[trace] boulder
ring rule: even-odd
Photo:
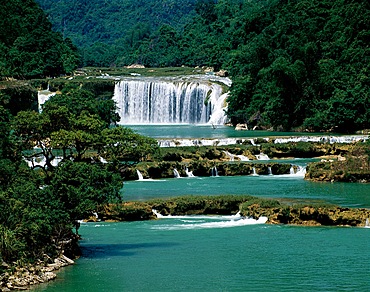
[[[239,131],[244,130],[248,130],[248,125],[246,124],[237,124],[235,128],[235,130]]]
[[[214,74],[217,76],[224,77],[226,77],[228,76],[228,71],[222,69]]]
[[[133,64],[128,66],[125,68],[132,69],[141,69],[145,68],[145,66],[140,64]]]

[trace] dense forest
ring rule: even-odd
[[[83,60],[83,66],[106,66],[119,65],[140,62],[140,56],[136,54],[141,44],[151,38],[163,26],[168,26],[175,31],[181,31],[196,13],[194,9],[196,0],[160,0],[149,1],[143,0],[113,0],[109,1],[95,0],[87,1],[83,0],[65,1],[36,0],[47,13],[49,19],[53,24],[54,29],[62,33],[64,37],[71,38],[76,46],[80,49]]]
[[[19,1],[6,1],[2,0],[0,14],[0,78],[5,77],[26,78],[51,77],[72,72],[76,68],[79,63],[79,58],[76,47],[72,43],[70,39],[63,39],[60,33],[55,32],[51,30],[51,24],[48,20],[44,12],[33,0]]]

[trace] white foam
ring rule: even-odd
[[[227,228],[243,226],[250,225],[265,224],[269,218],[265,217],[261,217],[257,220],[256,220],[252,218],[246,218],[238,220],[218,221],[206,222],[186,224],[171,224],[165,225],[153,226],[152,229],[163,230],[173,230],[196,229],[200,229],[223,228]]]
[[[239,211],[236,215],[220,216],[190,215],[177,216],[167,215],[169,216],[164,216],[160,214],[155,210],[152,211],[158,218],[165,219],[177,219],[180,221],[173,221],[176,223],[163,225],[153,226],[152,229],[161,230],[172,230],[195,229],[220,228],[227,228],[248,225],[265,224],[269,218],[261,216],[258,220],[251,218],[247,218],[241,217]],[[205,223],[205,219],[207,220]]]
[[[182,139],[158,139],[158,143],[160,147],[172,147],[195,146],[224,146],[231,145],[240,144],[248,140],[255,146],[259,146],[255,142],[253,138],[245,139],[247,138],[229,138],[211,139],[188,139],[184,138]],[[354,135],[352,136],[340,136],[336,137],[326,136],[303,136],[299,137],[279,138],[275,139],[273,143],[277,144],[295,142],[310,142],[331,143],[329,144],[338,143],[351,143],[368,140],[370,136],[358,135]],[[264,161],[269,159],[267,155],[263,155]],[[264,138],[264,140],[269,141],[269,138]]]

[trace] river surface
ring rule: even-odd
[[[330,227],[311,227],[262,224],[254,220],[244,220],[234,216],[172,216],[152,221],[109,223],[103,222],[82,224],[80,229],[82,256],[74,265],[61,269],[55,281],[33,288],[33,291],[90,291],[233,291],[370,291],[370,228]],[[318,183],[306,181],[299,175],[260,175],[256,176],[174,178],[159,180],[129,181],[124,183],[122,194],[125,200],[144,200],[153,198],[186,195],[248,194],[266,198],[284,198],[288,200],[313,201],[333,203],[345,207],[359,207],[370,208],[370,184]],[[303,160],[296,164],[304,164]]]
[[[81,242],[82,256],[75,265],[62,269],[58,274],[57,280],[36,288],[35,291],[370,291],[370,228],[330,227],[309,227],[259,224],[254,220],[244,222],[228,217],[217,216],[211,217],[175,216],[154,221],[110,223],[103,222],[82,224],[80,231],[83,238]],[[328,202],[350,207],[370,207],[369,184],[317,183],[304,181],[302,177],[291,175],[273,176],[255,176],[184,178],[153,181],[132,181],[124,183],[123,194],[126,200],[142,200],[151,198],[190,194],[214,195],[219,194],[248,194],[264,197],[311,200]]]
[[[179,124],[175,126],[172,124],[149,124],[145,125],[124,125],[143,135],[155,138],[169,139],[170,138],[206,138],[210,139],[217,138],[255,138],[262,137],[303,136],[307,136],[308,133],[288,132],[255,131],[236,131],[234,127],[219,125],[212,126],[208,124],[204,125],[183,124]],[[320,133],[309,133],[310,137],[311,136],[321,136],[326,134]]]

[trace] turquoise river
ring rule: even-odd
[[[80,229],[82,256],[74,265],[61,269],[55,281],[33,288],[32,291],[191,291],[370,291],[370,228],[332,227],[310,227],[262,224],[253,220],[242,220],[236,216],[184,216],[180,217],[174,216],[151,221],[111,223],[102,222],[82,224]],[[332,203],[346,207],[359,207],[370,208],[370,184],[316,183],[305,181],[301,175],[261,175],[259,176],[174,178],[162,180],[129,181],[124,183],[122,193],[125,200],[143,200],[151,198],[184,195],[248,194],[260,197],[305,201],[310,200]],[[305,160],[300,160],[298,164],[304,164]]]

